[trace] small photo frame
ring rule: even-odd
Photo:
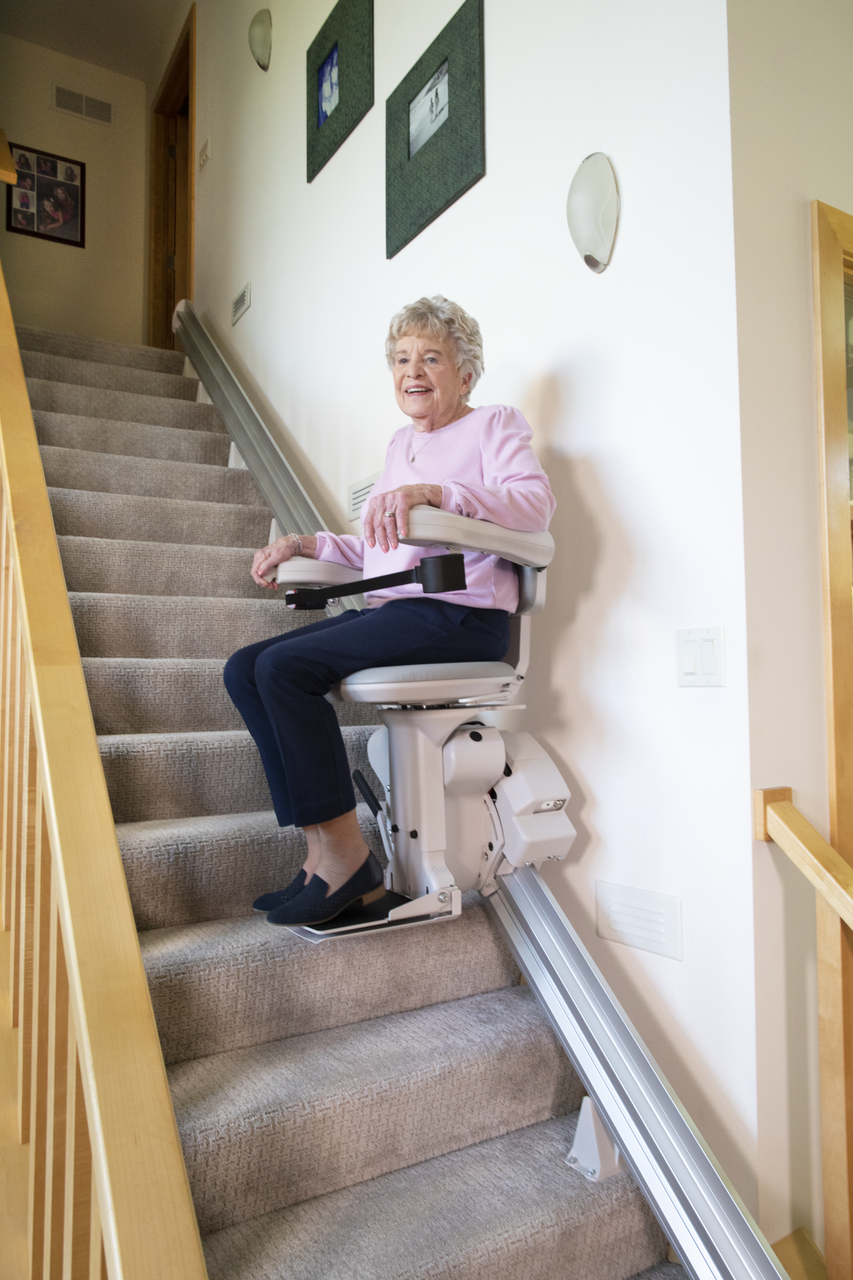
[[[461,7],[386,101],[386,258],[393,257],[485,174],[483,0],[465,0]]]
[[[373,105],[374,99],[373,34],[373,0],[339,0],[307,52],[306,92],[307,149],[307,182],[313,180]]]
[[[85,248],[85,163],[33,148],[11,144],[10,148],[16,168],[17,185],[7,187],[7,203],[6,226],[7,231]]]

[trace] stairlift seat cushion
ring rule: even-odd
[[[343,680],[334,692],[345,702],[422,704],[426,703],[443,704],[461,699],[491,697],[506,702],[517,688],[518,682],[514,668],[504,662],[480,662],[476,663],[443,663],[369,668],[354,673]]]

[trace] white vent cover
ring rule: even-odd
[[[597,914],[597,935],[603,938],[678,960],[683,960],[681,902],[679,898],[612,883],[596,881]]]
[[[95,122],[110,125],[112,121],[112,105],[108,102],[94,98],[54,84],[51,105],[54,109],[88,119]]]
[[[360,519],[360,511],[371,490],[382,473],[377,472],[370,476],[349,486],[348,495],[347,518],[352,521]]]
[[[231,319],[232,327],[242,317],[249,308],[251,304],[251,288],[250,283],[246,283],[232,303],[232,315]]]

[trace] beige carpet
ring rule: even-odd
[[[223,661],[235,648],[316,619],[291,612],[247,576],[253,548],[267,539],[269,513],[250,475],[227,469],[229,441],[215,408],[196,403],[196,382],[182,376],[183,358],[173,354],[22,328],[19,335],[113,811],[212,1280],[625,1280],[649,1269],[644,1280],[665,1280],[683,1273],[664,1262],[666,1242],[628,1174],[593,1187],[564,1164],[582,1088],[477,895],[467,895],[463,917],[455,922],[315,945],[270,926],[250,909],[254,896],[289,882],[305,854],[301,833],[277,828],[256,750],[221,687]],[[350,762],[372,777],[365,750],[375,720],[369,708],[339,708]],[[379,838],[367,807],[359,805],[359,821],[375,848]]]

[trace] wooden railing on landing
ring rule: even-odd
[[[776,843],[817,890],[819,908],[831,911],[844,926],[845,948],[849,954],[853,934],[853,869],[793,805],[791,788],[755,790],[753,799],[754,835],[757,840]],[[825,1096],[837,1093],[837,1077],[846,1080],[848,1075],[847,1048],[850,1036],[851,1013],[843,1009],[841,1019],[830,1024],[825,1008],[822,1012],[821,1064],[822,1124],[824,1132],[833,1126],[833,1116],[825,1114]],[[791,1274],[817,1279],[828,1275],[830,1280],[847,1280],[847,1274],[828,1250],[825,1264],[809,1237],[796,1257],[794,1236],[781,1243],[791,1245],[787,1255],[776,1246],[777,1252]],[[843,1232],[846,1221],[839,1223],[833,1217],[834,1200],[828,1196],[826,1203],[826,1234],[828,1243]],[[825,960],[819,955],[819,983],[826,981]],[[838,1152],[824,1150],[824,1168],[832,1167],[827,1155],[838,1157]],[[840,1156],[849,1165],[853,1160],[853,1151],[843,1150]]]
[[[5,284],[0,272],[0,795],[0,831],[3,847],[0,905],[3,928],[12,932],[11,1003],[13,1024],[18,1026],[18,1090],[20,1141],[29,1144],[29,1275],[44,1280],[205,1280],[206,1270],[101,763]]]

